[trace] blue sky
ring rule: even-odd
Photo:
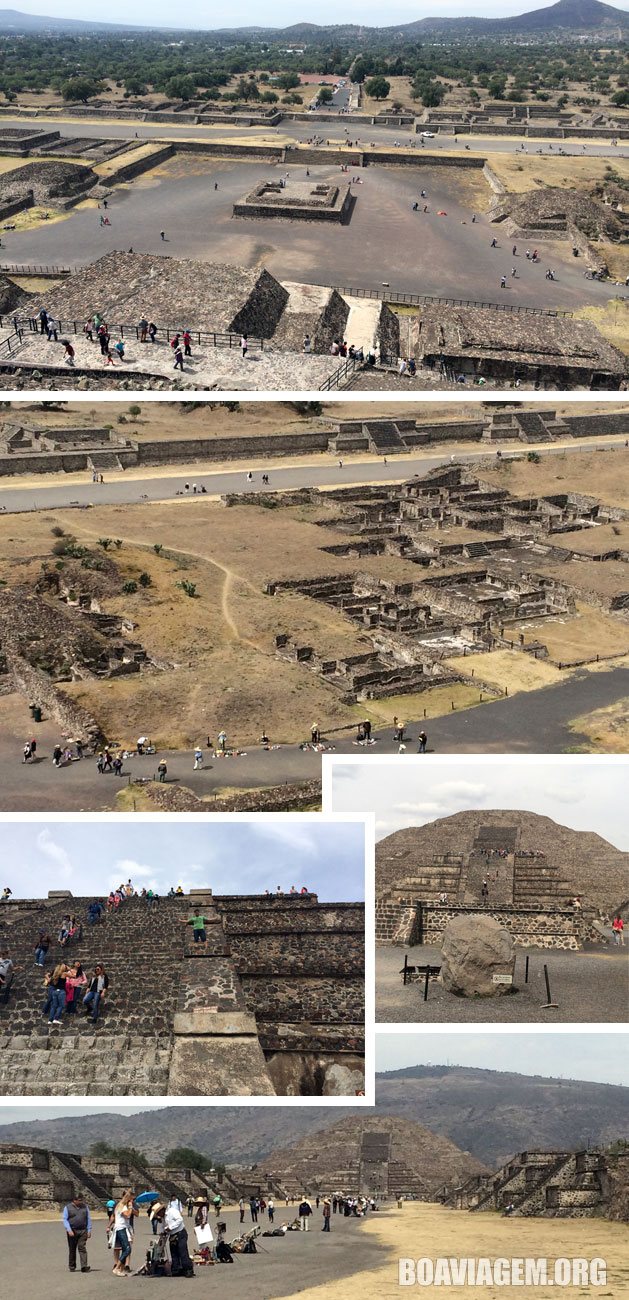
[[[388,1071],[416,1065],[440,1065],[463,1066],[556,1078],[565,1078],[629,1086],[629,1058],[626,1051],[627,1036],[614,1033],[586,1033],[577,1032],[529,1033],[420,1033],[416,1034],[380,1033],[376,1034],[376,1071]]]
[[[280,27],[303,21],[325,24],[353,23],[380,26],[411,22],[423,17],[446,16],[504,17],[546,7],[550,1],[529,0],[426,0],[422,5],[409,0],[397,0],[391,8],[385,10],[373,0],[345,5],[341,12],[335,0],[320,0],[315,9],[305,3],[295,5],[294,0],[277,0],[272,6],[260,0],[217,0],[210,6],[202,0],[189,0],[183,11],[176,11],[163,0],[137,0],[132,9],[122,0],[110,0],[105,10],[94,2],[84,3],[79,0],[16,0],[15,9],[24,13],[115,23],[162,26],[174,28],[179,24],[188,29],[214,29],[224,27],[251,26]],[[626,9],[626,3],[615,7]]]
[[[299,890],[304,884],[324,901],[358,901],[364,899],[364,831],[361,823],[328,823],[317,817],[305,820],[283,816],[262,821],[214,820],[195,822],[159,818],[151,822],[136,820],[3,822],[3,858],[1,886],[9,885],[15,897],[44,897],[50,889],[70,889],[75,895],[103,894],[130,877],[136,888],[151,887],[162,893],[179,884],[185,889],[211,887],[214,893],[263,893],[266,888],[274,892],[278,884],[287,892],[293,883]]]
[[[374,811],[376,815],[376,840],[406,827],[422,825],[462,811],[488,809],[524,810],[543,815],[573,829],[596,832],[620,850],[629,850],[629,821],[626,814],[628,764],[612,764],[596,759],[563,757],[559,763],[527,758],[504,762],[477,756],[459,761],[406,756],[400,761],[379,763],[375,757],[363,764],[334,763],[333,809],[336,813]]]

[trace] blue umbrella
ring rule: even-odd
[[[159,1193],[155,1191],[145,1191],[134,1198],[137,1205],[149,1204],[159,1200]]]

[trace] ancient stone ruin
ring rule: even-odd
[[[233,205],[233,216],[267,219],[278,218],[306,221],[323,221],[345,224],[349,221],[353,206],[353,199],[350,184],[340,185],[310,181],[280,180],[263,181]]]
[[[629,593],[623,525],[629,513],[575,493],[517,498],[479,477],[473,469],[456,463],[403,484],[349,488],[326,493],[326,502],[338,507],[337,517],[320,521],[346,538],[321,548],[327,553],[360,561],[354,572],[322,573],[316,577],[280,579],[266,584],[268,594],[295,593],[326,604],[355,624],[372,647],[360,654],[337,658],[319,652],[316,645],[300,644],[287,631],[277,632],[277,655],[297,662],[340,690],[348,702],[402,694],[457,681],[475,685],[483,670],[475,663],[484,652],[506,648],[543,659],[551,658],[543,639],[526,639],[520,627],[523,620],[551,620],[576,614],[577,601],[623,616],[629,605]],[[417,566],[417,580],[397,582],[375,576],[368,569],[370,556],[392,555]],[[600,529],[606,544],[592,549],[587,563],[581,533]],[[513,416],[516,437],[534,435],[524,412]],[[447,662],[470,657],[468,672]]]
[[[362,903],[321,903],[316,895],[213,896],[210,890],[197,890],[188,897],[161,899],[158,911],[148,911],[146,899],[130,898],[101,925],[87,925],[86,910],[90,900],[62,892],[45,899],[19,900],[3,907],[0,919],[0,945],[8,947],[18,968],[7,1005],[0,1007],[0,1092],[4,1095],[353,1095],[364,1087],[364,911]],[[51,1030],[42,1016],[43,987],[31,974],[33,944],[42,925],[56,938],[63,915],[73,911],[83,920],[83,932],[68,954],[89,972],[97,961],[103,961],[110,977],[110,996],[98,1024],[65,1015],[62,1028]],[[206,916],[207,948],[193,943],[190,928],[183,924],[196,905]],[[150,971],[151,988],[160,990],[156,998],[138,978],[138,970]],[[55,942],[52,951],[55,961],[67,955]]]
[[[445,1204],[461,1210],[503,1212],[508,1206],[513,1217],[582,1218],[599,1217],[616,1218],[617,1183],[626,1187],[629,1180],[629,1152],[614,1153],[597,1150],[577,1151],[544,1151],[532,1150],[517,1154],[495,1173],[473,1177],[445,1197]]]
[[[577,832],[529,812],[494,810],[462,813],[418,827],[394,833],[379,842],[376,849],[376,943],[440,945],[452,921],[478,923],[478,917],[489,917],[521,947],[580,949],[585,942],[600,942],[611,914],[625,902],[629,857],[594,833]]]

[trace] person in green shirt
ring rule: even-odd
[[[194,943],[201,943],[205,948],[207,945],[207,936],[205,927],[206,919],[196,908],[193,916],[187,919],[184,923],[192,926]]]

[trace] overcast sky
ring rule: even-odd
[[[150,823],[136,819],[71,822],[57,821],[3,822],[3,859],[1,887],[9,885],[15,897],[45,897],[50,889],[68,889],[77,895],[101,895],[130,878],[136,888],[151,887],[164,894],[171,885],[182,885],[184,889],[211,887],[214,893],[263,893],[266,888],[274,892],[278,883],[286,893],[294,883],[299,890],[304,884],[324,901],[358,901],[364,899],[364,831],[361,823],[330,823],[314,817],[307,820],[284,818],[261,821],[240,821],[232,816],[229,820],[196,822],[158,818]]]
[[[503,17],[548,7],[549,1],[530,0],[426,0],[421,5],[409,0],[397,0],[390,10],[372,0],[346,4],[340,12],[336,0],[320,0],[314,8],[305,2],[295,4],[295,0],[279,0],[271,6],[263,0],[215,0],[211,6],[201,0],[189,0],[183,11],[176,11],[164,0],[137,0],[131,9],[125,0],[110,0],[105,9],[91,0],[16,0],[15,9],[24,13],[114,23],[194,29],[214,29],[224,27],[253,26],[280,27],[306,21],[321,25],[347,23],[387,26],[411,22],[424,17],[446,16]],[[615,7],[626,9],[624,2]]]
[[[596,832],[619,849],[629,850],[629,823],[627,803],[629,765],[563,756],[560,763],[545,762],[538,758],[519,758],[516,763],[477,756],[459,761],[406,756],[388,763],[371,758],[363,763],[333,763],[333,811],[374,811],[376,815],[376,836],[377,840],[399,829],[421,825],[462,811],[488,809],[523,810],[546,816],[569,828]]]
[[[554,1032],[550,1034],[528,1033],[434,1033],[406,1034],[381,1032],[376,1035],[376,1070],[385,1071],[417,1065],[441,1065],[464,1066],[548,1077],[573,1079],[629,1086],[629,1056],[626,1050],[628,1035],[620,1035],[625,1051],[619,1047],[619,1035],[610,1033]]]

